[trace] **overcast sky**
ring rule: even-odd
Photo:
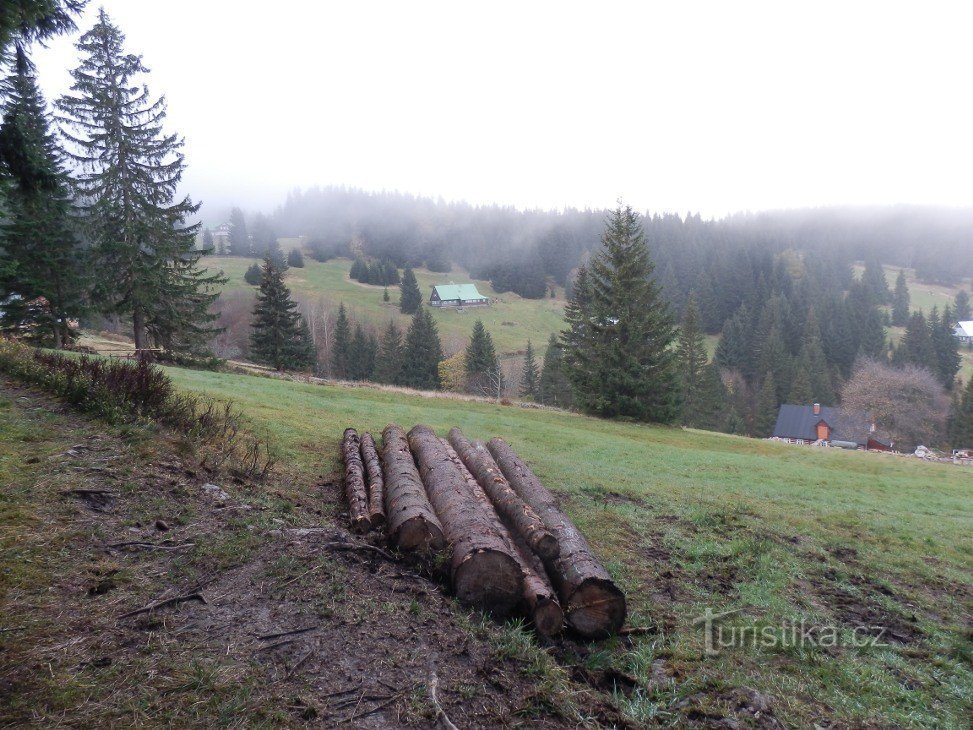
[[[187,138],[186,190],[209,206],[210,215],[230,203],[272,209],[292,187],[337,184],[532,207],[603,207],[620,198],[638,208],[719,215],[734,211],[836,204],[973,204],[973,45],[969,37],[973,12],[968,3],[828,2],[433,2],[182,0],[104,0],[103,5],[150,69],[149,88],[169,98],[169,127]],[[43,86],[50,99],[69,86],[68,69],[76,64],[75,35],[54,41],[36,55]],[[99,4],[93,0],[79,28],[90,29]]]

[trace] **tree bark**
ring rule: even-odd
[[[520,568],[508,543],[497,530],[499,520],[485,495],[479,498],[449,456],[441,441],[428,426],[418,425],[409,432],[409,443],[416,457],[421,475],[431,502],[443,525],[445,537],[452,547],[451,571],[454,590],[461,603],[478,607],[500,616],[508,614],[520,601],[523,581]]]
[[[373,437],[368,431],[362,435],[360,442],[361,454],[367,477],[368,511],[370,523],[373,528],[381,526],[385,522],[384,499],[384,481],[380,463]]]
[[[626,612],[625,596],[595,556],[583,535],[559,508],[554,497],[506,442],[496,437],[486,445],[512,487],[524,501],[528,503],[558,540],[561,552],[557,558],[546,563],[552,581],[557,590],[569,625],[585,637],[601,637],[618,631],[624,623]]]
[[[511,533],[503,524],[495,512],[491,515],[498,531],[507,542],[514,558],[520,567],[523,579],[522,599],[526,612],[532,620],[537,631],[544,636],[553,636],[560,633],[563,627],[564,617],[556,595],[546,574],[543,564],[520,537]],[[457,467],[478,500],[489,501],[486,494],[448,441],[441,440],[447,454]]]
[[[354,532],[363,533],[369,529],[370,521],[368,516],[367,495],[364,479],[363,465],[360,454],[360,443],[358,435],[355,429],[349,428],[344,431],[342,445],[343,460],[345,467],[345,493],[349,508],[349,515],[351,527]]]
[[[383,442],[381,456],[384,471],[385,509],[389,538],[403,551],[418,551],[425,552],[441,550],[446,546],[442,526],[431,505],[416,467],[404,430],[396,424],[389,424],[383,431]]]
[[[453,427],[449,433],[449,442],[455,450],[468,470],[474,475],[479,485],[491,500],[497,512],[507,523],[515,534],[524,540],[528,547],[545,560],[553,560],[559,554],[559,548],[556,538],[545,526],[538,515],[512,488],[489,452],[481,442],[471,443],[464,435],[460,429]]]

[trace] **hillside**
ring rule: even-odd
[[[551,333],[562,329],[563,291],[554,299],[527,300],[511,292],[499,294],[486,281],[476,281],[477,289],[485,296],[500,300],[489,307],[470,309],[460,312],[449,310],[433,310],[446,353],[453,353],[465,345],[475,320],[482,319],[501,354],[512,355],[523,351],[529,338],[542,353]],[[304,269],[289,269],[286,275],[286,283],[307,309],[323,304],[327,311],[335,310],[342,301],[352,317],[380,329],[392,318],[403,328],[408,327],[410,317],[398,311],[398,287],[389,288],[391,302],[383,303],[383,287],[362,284],[349,278],[350,259],[336,259],[321,263],[306,257]],[[203,259],[211,269],[223,269],[229,280],[224,288],[225,298],[252,297],[255,289],[244,281],[243,274],[254,261],[245,257],[214,257]],[[451,273],[435,273],[421,268],[415,271],[420,288],[427,300],[433,285],[470,281],[466,272],[455,267]]]
[[[791,447],[723,435],[605,421],[571,414],[404,394],[381,389],[326,386],[169,368],[179,387],[234,401],[280,445],[284,467],[297,485],[334,478],[338,465],[337,443],[346,425],[378,431],[388,422],[425,423],[441,431],[458,424],[472,439],[501,434],[515,446],[555,492],[629,595],[631,625],[653,627],[647,636],[584,647],[569,642],[550,651],[560,662],[540,678],[549,689],[570,676],[612,672],[613,700],[634,723],[672,719],[691,707],[703,719],[745,696],[788,724],[962,725],[971,705],[970,639],[973,557],[967,537],[973,514],[968,470],[895,457]],[[776,628],[801,619],[820,627],[837,626],[846,639],[852,626],[881,627],[886,646],[854,649],[845,647],[735,647],[705,658],[702,632],[692,621],[706,611],[739,611],[728,624]],[[544,701],[561,708],[568,698],[552,689]]]

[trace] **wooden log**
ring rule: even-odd
[[[369,529],[370,525],[367,506],[367,494],[364,479],[364,471],[360,453],[360,441],[356,429],[349,428],[344,431],[342,443],[342,451],[345,468],[345,476],[344,483],[346,499],[348,503],[351,528],[354,532],[363,533]]]
[[[560,552],[556,559],[547,563],[548,572],[557,591],[569,625],[585,637],[601,637],[618,631],[623,625],[626,614],[625,596],[596,557],[582,534],[559,508],[554,497],[506,442],[499,438],[494,438],[486,445],[512,487],[535,511],[558,540]]]
[[[466,467],[475,477],[479,485],[486,493],[498,513],[507,523],[513,532],[523,539],[527,546],[545,560],[553,560],[559,554],[559,548],[556,538],[545,526],[537,514],[511,487],[490,453],[481,442],[471,443],[459,429],[455,427],[449,431],[449,442]]]
[[[523,578],[522,598],[525,611],[532,620],[537,631],[544,636],[554,636],[561,632],[564,620],[563,613],[554,590],[547,576],[542,562],[518,536],[510,532],[494,511],[493,517],[498,530],[510,546],[514,557],[520,567]],[[471,473],[448,441],[442,440],[445,449],[478,499],[488,500],[488,497],[477,480]]]
[[[368,511],[371,527],[375,528],[381,526],[385,521],[384,494],[384,481],[381,467],[375,444],[372,436],[369,432],[365,432],[360,439],[361,454],[367,477]]]
[[[520,568],[508,544],[496,529],[497,520],[488,501],[478,498],[448,455],[441,441],[428,426],[418,425],[409,432],[409,443],[415,456],[430,500],[443,526],[444,534],[452,549],[451,573],[454,590],[461,603],[485,609],[499,616],[507,615],[520,601],[523,583]]]
[[[440,550],[446,547],[442,526],[429,501],[414,461],[404,429],[395,424],[389,424],[384,428],[381,458],[383,467],[385,494],[385,511],[389,538],[402,551],[417,551],[424,552]]]

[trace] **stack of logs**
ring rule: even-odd
[[[603,637],[620,630],[626,615],[625,597],[591,550],[583,535],[559,508],[554,497],[507,443],[498,437],[486,443],[469,441],[458,428],[451,429],[446,440],[439,438],[431,428],[418,424],[407,435],[400,426],[391,423],[383,430],[381,452],[368,432],[360,436],[351,428],[344,432],[342,450],[345,467],[345,488],[352,529],[360,533],[383,527],[389,542],[403,552],[426,554],[449,549],[451,585],[460,601],[503,617],[521,608],[530,617],[537,631],[546,636],[558,635],[565,623],[584,637]]]

